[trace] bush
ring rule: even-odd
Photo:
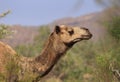
[[[117,17],[114,17],[110,20],[112,21],[107,21],[106,24],[107,28],[108,26],[108,31],[110,34],[111,35],[115,38],[115,39],[120,40],[120,16],[115,16]]]
[[[48,38],[49,33],[50,35],[50,30],[48,26],[41,26],[41,28],[40,26],[38,30],[39,34],[35,37],[33,44],[25,45],[19,45],[15,47],[17,48],[15,48],[18,53],[25,56],[30,57],[34,56],[39,55],[47,38]]]
[[[10,35],[12,33],[9,29],[8,31],[8,26],[3,24],[0,24],[0,39],[5,38],[5,37]]]
[[[12,32],[8,31],[8,28],[7,30],[8,26],[4,24],[0,24],[0,39],[3,38],[5,38],[5,36],[10,34]],[[6,16],[6,15],[10,13],[10,10],[9,10],[5,12],[1,14],[0,13],[0,18],[2,18]]]
[[[119,48],[120,43],[118,41],[116,44],[116,41],[106,35],[105,39],[103,40],[99,40],[99,41],[95,43],[88,41],[83,41],[76,44],[78,45],[74,45],[72,49],[66,53],[66,54],[57,64],[53,70],[51,74],[53,75],[49,77],[51,78],[46,78],[43,82],[55,81],[66,82],[73,82],[71,81],[78,82],[117,82],[117,81],[114,77],[113,73],[112,72],[109,68],[111,62],[116,62],[115,65],[117,65],[113,68],[118,69],[120,66],[120,46]],[[17,46],[17,51],[21,54],[28,56],[33,56],[33,54],[38,54],[42,49],[44,43],[50,33],[49,27],[43,26],[39,29],[39,34],[40,35],[36,36],[34,43],[31,45],[22,45],[18,47]],[[27,77],[26,75],[26,79],[28,79]]]

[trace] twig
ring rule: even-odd
[[[114,68],[112,62],[109,67],[109,68],[113,73],[118,80],[120,81],[120,71],[119,70]]]
[[[5,16],[10,13],[10,10],[9,10],[5,12],[4,11],[1,15],[0,13],[0,18],[1,18]]]

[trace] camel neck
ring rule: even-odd
[[[58,39],[57,39],[52,35],[51,35],[48,40],[45,47],[42,52],[40,56],[39,54],[39,56],[35,58],[35,61],[37,65],[36,69],[40,72],[42,72],[44,73],[40,76],[45,76],[48,72],[49,74],[49,72],[61,57],[64,53],[65,55],[65,53],[67,50],[67,48],[64,43],[63,43]]]

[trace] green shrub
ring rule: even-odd
[[[73,48],[67,52],[65,56],[62,58],[60,60],[56,65],[52,72],[53,76],[44,80],[44,82],[53,81],[53,80],[63,82],[73,82],[71,81],[78,82],[117,82],[117,79],[116,81],[112,72],[109,68],[111,62],[115,62],[115,66],[116,65],[118,66],[114,67],[118,69],[120,66],[120,46],[119,48],[120,44],[118,40],[116,44],[116,42],[113,38],[107,35],[106,35],[105,39],[101,40],[97,41],[99,42],[94,43],[90,41],[84,41],[80,42],[73,46]],[[48,27],[44,26],[39,29],[39,34],[40,35],[36,36],[34,43],[30,45],[22,45],[18,47],[17,46],[17,51],[21,54],[28,56],[35,56],[32,54],[39,54],[41,51],[43,47],[43,45],[47,38],[50,33],[50,31]],[[27,81],[29,80],[27,76],[27,74],[23,82]]]
[[[41,28],[40,26],[38,30],[39,34],[35,37],[33,44],[25,45],[19,45],[15,47],[17,48],[15,48],[18,53],[25,56],[29,57],[39,55],[43,47],[45,42],[48,37],[49,33],[50,35],[50,30],[48,26],[41,26]]]
[[[110,21],[106,21],[105,24],[106,22],[106,27],[108,27],[108,31],[110,34],[111,35],[115,38],[115,39],[120,40],[120,16],[115,16],[117,17],[112,17]]]
[[[3,38],[5,38],[6,35],[10,35],[12,32],[8,30],[8,26],[4,24],[0,24],[0,39]],[[0,18],[3,18],[4,17],[10,13],[10,10],[9,10],[5,12],[1,14],[0,13]]]

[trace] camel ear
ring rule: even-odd
[[[54,30],[56,33],[57,35],[60,31],[60,26],[56,25],[58,26],[55,26],[55,30]]]

